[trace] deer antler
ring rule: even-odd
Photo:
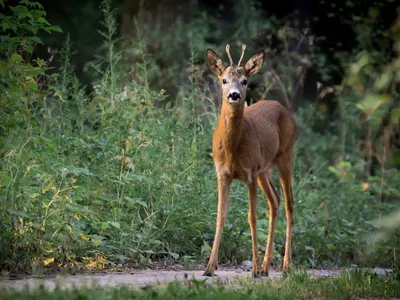
[[[228,43],[226,46],[226,52],[230,62],[230,66],[234,65],[233,64],[233,62],[230,52],[229,48],[230,50],[230,46]]]
[[[246,49],[246,45],[244,44],[242,44],[242,51],[241,56],[238,63],[238,65],[239,67],[241,63],[244,56],[244,54]]]

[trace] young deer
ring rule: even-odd
[[[250,226],[252,241],[252,269],[253,277],[257,278],[261,275],[268,276],[268,271],[272,261],[274,234],[280,199],[271,181],[271,169],[276,166],[279,172],[281,185],[284,193],[287,224],[285,253],[283,267],[284,272],[288,271],[291,263],[291,246],[294,205],[291,180],[292,172],[292,152],[295,141],[296,129],[295,120],[289,111],[278,102],[263,100],[246,108],[245,103],[246,93],[249,79],[261,69],[264,61],[264,52],[260,51],[250,58],[243,68],[241,64],[246,46],[242,45],[242,54],[237,65],[233,63],[229,50],[228,44],[226,50],[231,65],[226,67],[220,57],[211,49],[207,49],[207,63],[209,67],[218,77],[222,85],[222,105],[220,117],[214,132],[212,150],[218,181],[218,210],[216,230],[212,251],[204,276],[212,276],[217,267],[219,246],[223,227],[226,219],[230,186],[234,178],[244,182],[248,185],[249,205],[248,221]],[[268,242],[261,270],[259,266],[256,226],[257,182],[267,197],[270,211]]]

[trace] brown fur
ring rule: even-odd
[[[288,272],[291,262],[291,240],[293,220],[293,200],[291,178],[291,161],[296,132],[296,125],[295,120],[289,111],[278,102],[263,100],[245,109],[245,101],[247,84],[242,83],[258,72],[262,65],[264,57],[262,52],[255,54],[246,64],[244,68],[233,65],[225,67],[220,57],[213,50],[208,50],[207,55],[208,64],[211,70],[216,73],[221,81],[225,79],[225,84],[222,84],[222,105],[220,117],[213,136],[213,155],[218,181],[218,211],[216,232],[212,252],[205,275],[211,275],[217,267],[219,243],[226,217],[229,195],[229,187],[233,180],[239,180],[247,184],[249,191],[249,214],[248,218],[252,236],[253,254],[253,275],[257,277],[260,272],[266,276],[272,261],[273,241],[276,221],[280,200],[271,181],[271,169],[276,166],[279,171],[282,187],[284,192],[287,223],[287,232],[286,246],[283,269]],[[270,226],[266,252],[261,271],[259,266],[256,228],[256,214],[257,182],[267,197],[270,209]],[[239,90],[241,97],[239,101],[235,102],[229,100],[229,94],[232,89]]]

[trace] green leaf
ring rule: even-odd
[[[391,123],[394,124],[399,121],[400,117],[400,107],[398,108],[396,108],[392,110],[391,115]]]
[[[39,44],[42,44],[43,46],[43,44],[42,40],[38,37],[36,36],[34,36],[30,38],[31,40]]]
[[[336,175],[340,174],[339,173],[338,170],[334,167],[333,166],[329,166],[328,169],[328,170]]]
[[[35,192],[28,192],[27,194],[28,198],[33,199],[38,198],[36,197],[40,196],[40,194]]]
[[[101,229],[104,230],[108,228],[109,228],[109,223],[107,222],[102,222],[101,225]]]
[[[132,199],[131,197],[127,196],[123,197],[129,202],[133,204],[137,204],[146,208],[148,207],[147,202],[143,200],[139,199]]]
[[[27,5],[28,7],[33,8],[35,7],[39,9],[43,9],[43,6],[38,2],[33,2],[29,0],[23,0],[19,3]]]
[[[36,21],[43,24],[50,25],[50,24],[47,20],[42,17],[40,17],[36,19]]]
[[[11,62],[19,62],[23,61],[23,59],[21,55],[16,53],[13,53],[11,57]]]
[[[27,83],[26,86],[27,88],[31,90],[36,90],[34,91],[38,90],[38,86],[35,82],[31,81]]]
[[[170,252],[169,251],[169,255],[173,257],[175,259],[179,259],[180,255],[178,253]]]
[[[61,28],[58,26],[51,26],[47,28],[49,29],[49,30],[57,32],[61,32],[62,33],[63,32]]]
[[[23,211],[19,211],[12,209],[7,209],[7,212],[11,214],[12,215],[16,215],[24,218],[28,218],[29,216],[28,214]]]
[[[116,228],[120,229],[120,223],[118,222],[109,222],[110,224]]]
[[[2,30],[5,31],[6,31],[6,30],[11,28],[10,24],[6,22],[2,22],[1,27],[2,25]]]
[[[97,247],[101,245],[101,244],[105,238],[103,236],[95,235],[91,235],[91,241],[93,244],[93,245]]]
[[[102,241],[101,239],[93,239],[91,240],[93,244],[93,245],[97,247],[101,245]]]
[[[116,254],[118,255],[115,255],[115,259],[116,258],[123,263],[128,258],[125,256],[120,254]]]
[[[391,82],[392,76],[391,72],[387,71],[385,72],[383,72],[378,78],[375,83],[375,87],[380,90],[383,89],[387,88],[390,84]]]
[[[32,52],[33,54],[33,46],[29,44],[28,44],[24,46],[24,50],[31,54]]]
[[[44,230],[40,224],[36,223],[32,223],[31,225],[32,227],[41,231],[45,231]]]
[[[26,17],[30,17],[31,15],[27,7],[20,5],[10,9],[16,14],[16,15],[19,20]]]
[[[0,60],[0,76],[5,76],[7,73],[7,69],[8,63],[6,61]]]
[[[310,246],[305,246],[305,249],[311,251],[315,253],[315,248],[314,248]]]
[[[135,201],[136,203],[146,208],[148,207],[147,202],[143,200],[138,199],[138,200]]]
[[[356,106],[359,110],[363,111],[367,109],[366,108],[364,104],[362,103],[357,103]]]

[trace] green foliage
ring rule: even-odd
[[[101,7],[105,17],[100,32],[105,40],[95,60],[87,63],[87,69],[95,78],[93,95],[89,98],[73,72],[71,63],[73,49],[68,36],[58,59],[61,67],[56,75],[49,76],[46,61],[28,59],[35,43],[39,42],[38,31],[58,31],[47,22],[41,6],[35,2],[22,1],[12,10],[12,16],[0,16],[11,36],[0,41],[0,46],[6,55],[1,58],[0,79],[1,89],[0,161],[0,268],[14,271],[42,272],[43,268],[97,269],[144,265],[163,259],[188,263],[207,259],[215,227],[217,188],[211,150],[212,133],[218,116],[215,86],[204,81],[200,57],[210,44],[206,42],[209,36],[219,36],[218,30],[209,35],[213,21],[201,14],[191,25],[178,19],[169,31],[156,31],[136,23],[137,35],[130,53],[126,53],[118,38],[114,12],[110,3],[106,0]],[[355,96],[349,92],[343,100],[337,119],[328,124],[322,135],[321,126],[326,126],[326,115],[322,110],[304,105],[296,113],[299,135],[295,150],[294,177],[295,211],[294,264],[313,266],[336,264],[398,264],[398,234],[380,244],[369,253],[369,235],[378,225],[372,222],[382,214],[393,210],[395,202],[379,202],[380,176],[365,176],[364,161],[356,147],[362,129],[356,120],[360,111],[352,101]],[[232,188],[229,212],[221,246],[220,261],[238,263],[251,257],[250,233],[247,222],[247,192],[243,184],[235,183]],[[234,28],[240,33],[250,31],[246,43],[252,48],[252,39],[260,28],[273,31],[278,24],[259,24],[261,17],[241,19],[242,25]],[[268,222],[267,201],[259,191],[259,218],[258,225],[260,250],[265,251]],[[285,219],[281,206],[275,241],[275,265],[280,265],[285,239]],[[399,173],[395,168],[384,171],[386,194],[392,198],[399,197]],[[282,57],[279,51],[273,59],[279,73],[291,68],[289,59],[279,65]],[[126,57],[133,56],[134,80],[126,80]],[[168,87],[179,86],[175,99],[168,98]],[[153,39],[156,52],[151,55],[149,41]],[[286,74],[297,74],[293,68]],[[189,52],[190,60],[182,59]]]
[[[10,15],[2,14],[0,16],[0,20],[2,32],[2,37],[0,45],[0,52],[1,52],[8,56],[20,51],[32,54],[35,44],[43,44],[42,40],[37,36],[40,31],[45,31],[49,33],[54,32],[62,32],[58,26],[53,26],[45,19],[46,13],[43,9],[43,7],[40,3],[26,0],[21,0],[17,6],[10,6],[11,13]]]
[[[345,109],[349,106],[358,108],[366,117],[367,126],[371,127],[372,134],[380,135],[375,139],[379,140],[384,135],[375,132],[379,130],[379,125],[398,124],[400,116],[399,96],[400,76],[398,67],[400,60],[400,35],[398,31],[400,24],[400,16],[387,31],[378,30],[374,32],[373,28],[379,13],[376,8],[370,8],[370,19],[359,23],[355,28],[358,38],[358,45],[354,48],[355,55],[348,58],[341,57],[341,61],[348,71],[343,83],[344,90],[343,94],[350,93],[358,98],[356,103],[348,103]],[[338,98],[345,98],[340,102],[350,102],[349,96],[346,98],[342,96]],[[378,41],[382,46],[378,49],[373,44]]]
[[[23,0],[16,7],[9,6],[10,14],[0,14],[1,33],[0,44],[0,105],[2,109],[0,112],[0,117],[2,121],[1,130],[5,133],[14,126],[29,122],[30,113],[34,108],[36,101],[45,95],[47,91],[43,89],[44,79],[49,78],[46,72],[48,70],[46,62],[42,59],[38,58],[31,61],[30,58],[36,44],[43,44],[41,39],[37,36],[40,31],[53,32],[59,32],[62,30],[57,26],[53,26],[45,20],[46,13],[40,3]],[[28,127],[31,125],[24,124]]]

